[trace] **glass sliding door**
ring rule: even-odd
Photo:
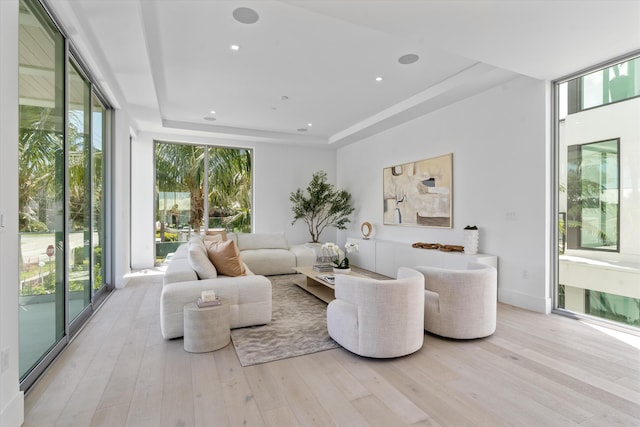
[[[91,156],[92,168],[92,194],[91,221],[92,238],[91,253],[91,263],[93,275],[93,287],[95,294],[104,289],[106,276],[105,275],[105,265],[103,257],[106,224],[105,219],[105,209],[104,188],[105,178],[104,155],[104,149],[103,145],[107,138],[107,110],[95,94],[92,97],[92,152]]]
[[[556,302],[556,309],[632,327],[640,328],[640,208],[640,182],[638,178],[640,163],[640,127],[637,122],[640,115],[640,58],[634,57],[569,79],[556,84],[557,115],[558,225],[558,276]]]
[[[90,136],[91,114],[91,90],[89,82],[83,77],[75,65],[70,60],[68,81],[69,93],[68,118],[68,172],[69,214],[69,245],[70,255],[68,271],[69,295],[69,312],[71,322],[91,303],[91,229],[91,185],[92,181],[91,170],[91,141]]]
[[[65,41],[50,19],[35,2],[20,1],[19,87],[19,118],[20,122],[19,141],[19,247],[20,291],[19,312],[20,358],[19,369],[21,378],[25,377],[36,365],[65,335],[65,240],[65,152],[64,147],[65,125]]]
[[[105,244],[106,212],[105,176],[109,141],[108,125],[111,111],[100,99],[86,72],[71,52],[61,32],[38,0],[21,0],[19,22],[19,210],[19,259],[20,281],[19,320],[20,356],[19,365],[21,389],[29,388],[66,345],[92,313],[97,295],[104,296],[109,289],[106,279],[108,262],[102,250]]]

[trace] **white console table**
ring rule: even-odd
[[[481,254],[470,255],[458,252],[446,252],[428,249],[413,248],[410,243],[374,239],[348,238],[348,242],[358,243],[360,253],[349,254],[350,262],[359,267],[390,277],[396,277],[398,267],[414,267],[422,265],[449,268],[465,268],[469,262],[483,263],[497,267],[498,257],[493,255]]]

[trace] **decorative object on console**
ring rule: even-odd
[[[328,226],[332,226],[338,229],[343,230],[347,228],[346,224],[350,222],[349,216],[355,209],[351,204],[351,194],[345,191],[335,189],[333,185],[327,183],[327,175],[325,171],[320,171],[313,174],[312,179],[306,189],[309,196],[307,198],[302,189],[298,188],[296,191],[290,194],[290,200],[293,204],[292,209],[294,216],[292,226],[299,219],[303,220],[307,225],[313,243],[318,243],[321,232]]]
[[[468,254],[472,255],[477,254],[478,250],[479,242],[479,231],[476,225],[472,226],[467,225],[464,229],[464,250],[465,254]]]
[[[437,243],[429,243],[417,242],[411,245],[413,248],[428,249],[434,249],[439,250],[443,252],[463,252],[465,247],[458,245],[444,245]]]
[[[390,167],[384,168],[383,173],[383,203],[384,207],[383,220],[384,225],[401,225],[452,228],[452,212],[453,188],[452,184],[453,172],[453,153],[442,156]]]
[[[371,223],[367,222],[363,222],[361,226],[361,231],[364,240],[368,240],[372,232],[372,227]]]
[[[343,253],[340,249],[336,244],[328,242],[322,246],[323,250],[328,252],[332,258],[332,262],[334,265],[333,271],[337,274],[349,274],[351,271],[347,254],[352,253],[356,253],[359,251],[359,247],[357,243],[351,242],[347,242],[345,245],[345,250]],[[343,259],[341,257],[344,255]]]

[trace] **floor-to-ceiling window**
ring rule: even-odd
[[[187,241],[193,233],[199,233],[207,228],[222,228],[234,232],[251,232],[252,192],[252,151],[247,149],[222,147],[213,147],[165,142],[155,142],[156,180],[156,263],[160,264],[173,252],[181,242]]]
[[[630,326],[640,327],[640,211],[640,93],[640,57],[632,56],[568,78],[556,83],[557,130],[556,134],[558,197],[558,282],[556,300],[556,309],[603,319]]]
[[[69,286],[69,312],[70,319],[75,319],[91,302],[90,258],[91,226],[91,142],[90,138],[91,110],[91,90],[89,82],[84,77],[73,62],[69,61],[68,85],[69,91],[68,116],[68,175],[69,239],[68,243],[71,256],[69,264],[68,278]]]
[[[19,255],[20,286],[19,314],[20,353],[19,367],[22,386],[27,389],[89,316],[99,295],[105,295],[105,258],[100,249],[105,235],[104,150],[107,140],[110,111],[100,99],[90,79],[70,50],[69,43],[38,0],[22,0],[20,4],[19,29],[19,220]]]
[[[98,293],[104,289],[106,284],[106,272],[103,254],[105,250],[106,225],[105,210],[106,204],[105,197],[105,143],[108,139],[109,134],[108,130],[109,120],[108,110],[95,93],[92,96],[92,121],[91,138],[92,150],[91,154],[92,170],[91,195],[92,195],[91,218],[92,241],[91,252],[92,277],[94,293]]]
[[[65,125],[65,85],[66,55],[65,40],[49,18],[35,2],[22,1],[20,5],[19,92],[20,111],[19,154],[19,217],[20,307],[19,311],[20,331],[20,374],[23,378],[65,335],[65,227],[65,152],[64,147]]]

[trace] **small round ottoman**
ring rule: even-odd
[[[230,341],[230,333],[229,304],[223,300],[221,304],[217,306],[205,307],[199,308],[196,303],[189,303],[184,306],[184,349],[189,352],[194,353],[200,353],[213,351],[226,346]]]

